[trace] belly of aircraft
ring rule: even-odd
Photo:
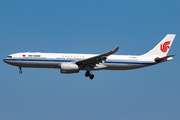
[[[59,68],[59,64],[61,64],[61,62],[46,61],[29,61],[25,60],[27,61],[19,60],[7,60],[9,61],[4,61],[7,63],[11,65],[17,66],[20,67],[25,67],[40,68]]]
[[[60,68],[61,63],[65,62],[64,61],[43,60],[21,60],[15,59],[17,60],[4,60],[4,62],[8,63],[8,64],[20,67],[24,67],[39,68]],[[116,62],[112,63],[108,62],[104,62],[102,63],[97,64],[93,67],[91,67],[91,70],[126,70],[139,68],[144,67],[145,67],[153,64],[134,63],[128,62]],[[85,70],[85,68],[84,67],[80,67],[80,70]]]

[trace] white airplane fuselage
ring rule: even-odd
[[[19,53],[8,55],[12,57],[8,57],[4,59],[4,62],[8,63],[8,64],[20,67],[43,68],[56,68],[61,69],[61,64],[65,62],[71,62],[89,58],[99,55],[97,54],[72,54],[54,53],[31,53],[27,52],[29,53]],[[97,66],[91,67],[90,71],[91,70],[126,70],[139,68],[148,66],[156,64],[156,63],[153,58],[148,58],[142,59],[144,58],[140,56],[122,55],[110,55],[107,59],[97,64],[95,65]],[[83,67],[80,67],[80,70],[87,70]]]
[[[81,70],[86,70],[85,76],[91,78],[89,79],[94,79],[94,75],[89,71],[96,70],[126,70],[140,68],[145,67],[172,60],[174,55],[171,55],[167,56],[167,54],[170,48],[175,37],[175,34],[167,34],[154,48],[145,54],[139,56],[131,55],[111,55],[118,51],[119,47],[117,47],[113,50],[109,52],[102,54],[81,54],[59,53],[52,53],[28,52],[11,54],[3,60],[4,62],[14,66],[18,66],[20,70],[19,72],[20,74],[22,73],[21,68],[23,67],[38,68],[55,68],[60,69],[61,73],[77,73]]]

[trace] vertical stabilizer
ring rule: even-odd
[[[141,55],[144,56],[156,56],[163,57],[167,56],[167,54],[171,46],[176,35],[174,34],[167,34],[154,48],[145,54]]]

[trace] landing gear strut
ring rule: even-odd
[[[85,76],[90,78],[92,80],[94,78],[94,74],[91,74],[89,70],[87,70],[85,74]]]
[[[19,73],[22,74],[22,71],[20,66],[19,69],[20,70]]]

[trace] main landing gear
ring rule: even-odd
[[[91,74],[89,70],[87,72],[86,70],[85,76],[90,78],[92,80],[94,78],[94,74]]]
[[[19,69],[20,70],[19,73],[22,74],[22,71],[20,66]]]

